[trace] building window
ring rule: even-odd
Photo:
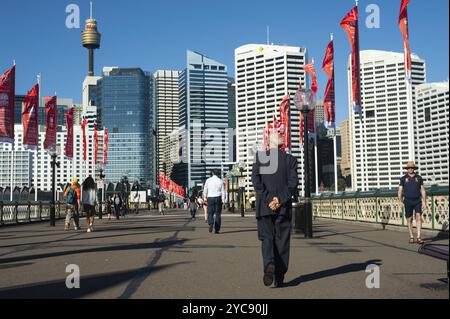
[[[429,108],[425,108],[425,120],[426,122],[430,122],[431,120],[431,108],[427,107]]]

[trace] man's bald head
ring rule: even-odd
[[[269,142],[270,148],[274,148],[279,149],[284,143],[283,139],[281,135],[278,131],[273,131],[269,136]]]

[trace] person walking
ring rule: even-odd
[[[422,177],[415,172],[418,168],[413,161],[409,161],[406,166],[407,174],[400,178],[398,197],[401,208],[405,210],[405,217],[407,218],[407,222],[409,234],[409,243],[411,244],[415,243],[422,244],[424,243],[421,238],[422,216],[423,211],[422,208],[426,206],[426,191],[424,186]],[[414,239],[413,230],[413,220],[414,212],[415,212],[417,235],[417,240]]]
[[[188,200],[189,200],[189,207],[191,215],[191,217],[193,221],[196,220],[196,214],[199,206],[197,202],[198,198],[198,192],[196,188],[192,190],[191,189],[191,194]]]
[[[71,186],[66,189],[64,196],[66,198],[67,210],[67,214],[65,220],[65,229],[67,232],[70,228],[70,222],[73,217],[74,229],[76,230],[80,230],[79,221],[79,210],[81,206],[81,193],[77,178],[75,178]]]
[[[136,192],[134,196],[134,210],[135,214],[138,214],[139,212],[140,198],[140,196],[139,192]]]
[[[223,182],[219,176],[221,172],[218,170],[213,170],[212,175],[205,183],[203,191],[204,199],[206,203],[208,212],[208,217],[209,231],[211,234],[214,228],[216,234],[220,234],[221,225],[221,221],[222,203],[225,202],[225,194]]]
[[[96,210],[95,209],[97,202],[97,190],[96,183],[90,175],[82,184],[82,198],[83,210],[86,214],[86,218],[87,230],[88,233],[94,231],[93,227]]]
[[[164,206],[165,200],[166,200],[164,195],[162,191],[161,191],[159,195],[158,196],[158,210],[160,215],[164,215]]]
[[[106,207],[108,216],[108,220],[112,219],[111,218],[113,202],[113,198],[112,196],[108,196],[106,203]]]
[[[120,196],[121,195],[115,194],[114,197],[114,207],[115,217],[118,221],[120,218],[120,210],[122,203]]]
[[[252,174],[252,183],[256,193],[256,215],[257,221],[258,237],[262,244],[263,270],[263,282],[265,286],[271,286],[274,282],[276,287],[281,287],[289,265],[290,242],[292,211],[292,198],[297,195],[298,179],[298,175],[297,170],[298,166],[297,159],[291,155],[281,152],[280,148],[283,144],[282,137],[277,131],[269,135],[270,147],[270,151],[261,151],[256,154],[253,165]]]
[[[207,206],[203,198],[203,194],[204,193],[200,192],[198,198],[197,197],[197,202],[199,209],[202,208],[203,210],[205,223],[209,222],[208,221],[207,208]]]

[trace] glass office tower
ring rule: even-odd
[[[152,126],[153,118],[152,103],[152,76],[139,68],[103,68],[103,78],[97,82],[97,105],[103,116],[103,126],[109,130],[109,144],[108,161],[105,173],[107,182],[119,182],[123,176],[127,176],[130,183],[137,181],[143,186],[151,186],[154,179],[154,148]]]

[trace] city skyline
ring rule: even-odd
[[[308,59],[315,58],[319,84],[319,97],[323,95],[327,77],[320,69],[330,33],[334,33],[336,50],[336,87],[337,123],[348,117],[347,60],[350,51],[345,34],[339,27],[339,21],[353,5],[354,1],[340,2],[325,1],[316,3],[285,1],[289,11],[278,5],[268,6],[268,2],[262,2],[257,8],[252,1],[238,6],[238,1],[228,1],[227,5],[218,10],[213,7],[202,8],[200,1],[188,3],[179,2],[176,10],[161,2],[144,3],[136,2],[122,4],[96,0],[94,4],[94,16],[98,22],[99,31],[102,35],[102,49],[96,53],[95,74],[100,74],[103,66],[137,67],[150,71],[162,69],[183,70],[186,49],[203,52],[209,56],[213,56],[229,67],[229,75],[234,77],[234,50],[241,45],[251,43],[264,44],[266,40],[266,25],[270,26],[270,42],[308,48]],[[66,29],[65,22],[68,15],[65,10],[68,3],[53,3],[41,8],[40,4],[24,1],[8,2],[0,14],[0,18],[16,32],[7,35],[3,43],[10,43],[0,53],[0,70],[5,71],[15,58],[17,65],[17,94],[25,94],[35,81],[37,73],[42,73],[42,95],[49,95],[57,91],[59,96],[73,98],[76,104],[81,101],[80,84],[87,73],[87,51],[79,45],[81,32],[84,22],[88,17],[88,1],[76,3],[80,9],[80,29]],[[436,1],[434,7],[424,2],[414,2],[409,6],[410,24],[410,37],[412,51],[428,61],[427,82],[440,82],[448,79],[448,1]],[[361,50],[373,49],[400,52],[402,48],[402,38],[398,30],[397,19],[400,2],[386,1],[360,1],[360,30]],[[372,4],[379,5],[381,29],[368,29],[364,23],[369,14],[365,9]],[[177,18],[185,12],[193,19],[182,29]],[[12,20],[13,13],[25,4],[31,10],[19,10],[24,18]],[[171,19],[173,23],[161,25],[163,19]],[[304,28],[308,24],[315,23],[313,28]],[[302,10],[315,13],[302,15]],[[30,54],[30,47],[38,48]],[[197,16],[205,18],[198,22]],[[307,19],[303,23],[298,21],[303,18]],[[17,41],[18,37],[28,41]],[[123,19],[125,15],[133,18]],[[204,15],[205,9],[210,14]],[[172,14],[167,17],[164,12]]]

